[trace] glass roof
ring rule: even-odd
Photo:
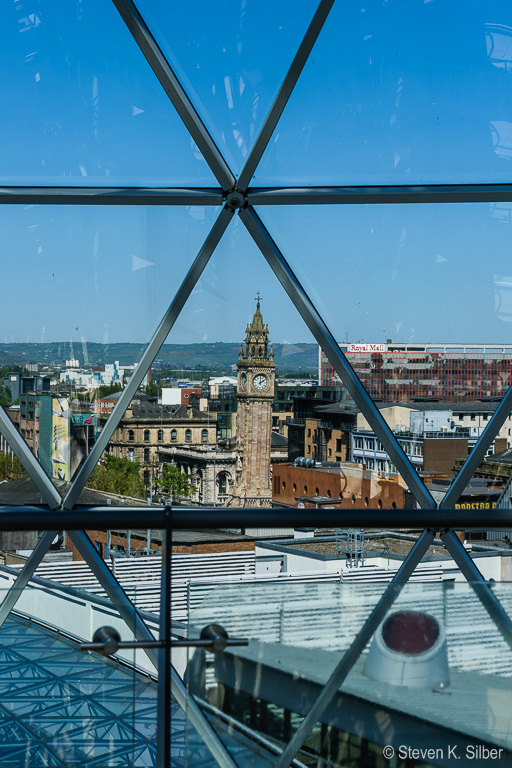
[[[10,617],[0,630],[0,762],[13,768],[27,766],[27,756],[31,766],[150,766],[155,764],[156,684],[149,679],[136,674],[134,670],[92,653],[81,652],[76,644],[51,631],[21,619]]]

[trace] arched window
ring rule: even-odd
[[[135,434],[133,430],[129,430],[128,433],[128,442],[134,442],[135,436]]]
[[[224,501],[228,493],[228,486],[229,476],[227,472],[222,471],[218,475],[216,479],[217,493],[217,501],[222,502]]]
[[[201,433],[201,439],[202,443],[207,443],[208,441],[208,431],[207,429],[203,429]]]
[[[192,440],[192,430],[190,429],[186,429],[185,434],[185,441],[187,442],[191,442]]]
[[[196,475],[196,479],[198,498],[199,502],[203,502],[203,474],[201,470],[198,470]]]
[[[147,429],[145,430],[144,431],[144,442],[149,442],[150,440],[150,431],[151,430]]]
[[[164,438],[164,433],[163,429],[159,429],[158,432],[158,437],[157,435],[158,442],[163,442]]]
[[[176,441],[177,439],[177,431],[176,429],[172,429],[171,432],[171,441]]]

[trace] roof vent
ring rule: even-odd
[[[383,682],[415,688],[438,688],[448,686],[450,682],[445,635],[444,630],[435,617],[426,613],[410,611],[401,611],[389,615],[377,631],[373,639],[363,672],[370,678]]]

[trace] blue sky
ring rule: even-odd
[[[254,185],[391,184],[510,182],[512,151],[512,8],[508,2],[466,3],[463,15],[458,2],[384,0],[348,4],[337,0],[256,173]],[[98,0],[65,3],[16,1],[0,7],[0,111],[4,149],[0,182],[5,185],[50,184],[216,186],[212,175],[112,5]],[[358,206],[261,208],[258,212],[337,337],[352,340],[511,342],[512,298],[512,205]],[[2,341],[147,341],[219,212],[214,208],[6,206],[0,208],[4,288]],[[238,174],[317,4],[245,0],[199,3],[192,13],[186,5],[139,0],[139,6],[232,169]],[[239,341],[253,310],[256,290],[263,295],[262,309],[274,342],[313,340],[242,225],[233,221],[170,338],[170,342]]]

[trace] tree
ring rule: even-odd
[[[177,466],[170,464],[164,464],[160,478],[158,482],[163,491],[174,497],[181,496],[190,497],[195,489],[194,484],[189,480],[188,476],[180,471]]]
[[[116,382],[116,383],[108,385],[100,385],[95,391],[95,399],[101,399],[111,394],[122,391],[123,388],[120,382]]]
[[[157,384],[153,382],[146,386],[145,390],[144,390],[146,395],[153,397],[159,397],[161,394],[161,387]]]
[[[8,455],[0,455],[0,481],[10,481],[20,479],[28,475],[27,474],[19,460],[15,457]]]
[[[133,462],[127,459],[119,458],[106,454],[101,462],[97,466],[87,484],[91,488],[110,493],[141,498],[145,498],[144,485],[140,473],[140,466],[139,462]]]
[[[0,405],[7,407],[12,404],[12,396],[11,389],[7,386],[0,386]]]

